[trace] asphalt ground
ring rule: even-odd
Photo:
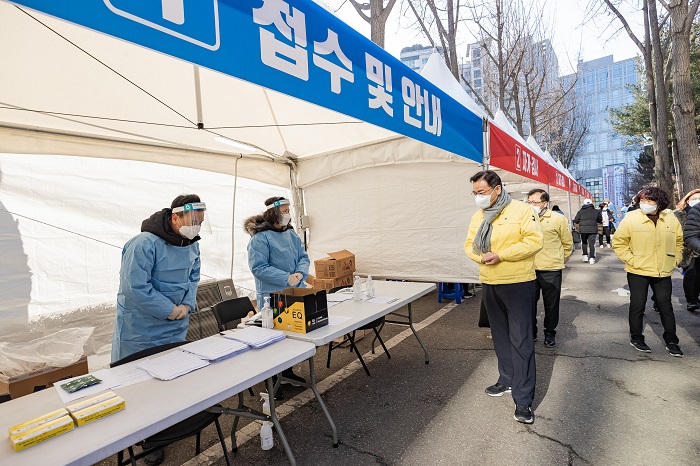
[[[477,327],[480,294],[457,305],[448,300],[438,304],[435,292],[412,304],[419,334],[430,352],[430,364],[426,365],[418,342],[405,327],[388,326],[381,332],[390,349],[391,360],[380,349],[372,356],[369,337],[358,342],[372,375],[368,377],[348,349],[334,350],[330,369],[325,367],[327,347],[319,348],[315,361],[318,385],[339,431],[340,447],[332,448],[331,429],[309,390],[285,387],[285,399],[278,403],[282,426],[299,465],[472,465],[495,464],[524,465],[658,465],[663,464],[700,465],[700,315],[686,311],[680,275],[673,277],[673,301],[683,358],[671,357],[665,349],[659,316],[647,305],[645,337],[653,353],[640,353],[630,346],[627,314],[629,297],[624,295],[627,280],[621,263],[610,249],[599,250],[597,264],[582,263],[580,250],[575,252],[564,273],[560,321],[556,349],[543,348],[541,301],[539,310],[540,334],[536,346],[537,385],[534,404],[535,424],[528,426],[513,420],[514,405],[510,396],[491,398],[483,390],[497,380],[497,363],[488,331]],[[238,450],[232,458],[235,465],[283,465],[289,463],[277,435],[273,450],[260,450],[259,423],[242,420],[238,432]],[[213,426],[203,431],[203,453],[195,457],[194,438],[167,447],[164,465],[226,465]],[[233,421],[230,415],[221,417],[223,430],[228,435]],[[260,410],[261,402],[245,393],[246,403]],[[308,365],[297,365],[294,371],[308,378]],[[234,408],[237,397],[222,403]],[[98,464],[115,464],[115,456]]]

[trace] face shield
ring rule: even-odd
[[[179,228],[179,234],[184,237],[191,240],[198,236],[204,227],[206,233],[211,234],[211,229],[208,223],[204,223],[206,207],[205,203],[200,202],[184,204],[184,206],[173,208],[172,212],[177,215],[178,219],[177,220]]]
[[[272,204],[268,206],[267,210],[273,210],[279,224],[284,227],[288,225],[291,219],[290,210],[290,201],[286,199],[282,199],[272,203]]]

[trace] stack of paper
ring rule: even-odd
[[[286,337],[284,333],[280,331],[271,329],[266,329],[259,327],[251,326],[244,329],[235,330],[224,333],[226,338],[241,342],[253,348],[260,348],[284,339]]]
[[[195,341],[179,347],[183,351],[196,355],[203,359],[210,361],[218,361],[230,357],[248,350],[249,348],[247,345],[240,342],[216,336],[212,336],[201,340]]]
[[[173,351],[164,355],[150,359],[137,363],[137,366],[146,371],[154,377],[163,380],[170,380],[203,367],[209,365],[209,362],[189,353],[181,351]]]

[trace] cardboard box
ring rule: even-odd
[[[271,304],[273,308],[274,324],[275,329],[292,331],[302,333],[307,333],[328,324],[328,316],[326,291],[313,288],[290,288],[271,294]]]
[[[74,424],[73,419],[67,414],[51,421],[42,423],[28,430],[22,431],[16,434],[10,435],[10,440],[15,451],[20,451],[57,436],[74,429]]]
[[[312,275],[307,276],[307,281],[313,288],[329,290],[336,287],[341,286],[352,286],[354,282],[354,276],[351,274],[340,277],[324,279],[315,277]]]
[[[10,377],[6,377],[0,376],[0,394],[5,393],[9,393],[12,400],[13,399],[50,387],[58,381],[86,374],[88,373],[88,366],[87,357],[83,355],[77,362],[69,366],[61,368],[51,367],[47,367],[16,376]]]
[[[33,429],[38,426],[55,420],[64,416],[68,414],[68,411],[64,408],[60,408],[60,409],[53,411],[41,416],[10,427],[9,432],[10,435],[15,435],[20,433],[26,431]]]
[[[346,250],[336,252],[328,253],[330,257],[314,261],[315,273],[316,277],[320,279],[325,279],[342,277],[347,275],[351,275],[355,270],[355,255]]]

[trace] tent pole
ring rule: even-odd
[[[571,200],[571,195],[570,191],[567,190],[567,196],[568,206],[569,218],[570,220],[573,219],[572,213]]]
[[[202,109],[201,88],[200,79],[199,66],[193,64],[194,70],[195,99],[196,103],[197,121],[198,129],[204,129],[203,114]]]
[[[232,248],[231,257],[231,262],[230,277],[233,281],[234,270],[235,254],[235,214],[236,206],[237,184],[238,179],[237,170],[238,161],[243,157],[240,154],[236,159],[234,163],[234,179],[232,211],[231,238],[231,244]]]
[[[489,137],[488,139],[489,130],[488,119],[483,117],[482,123],[483,145],[482,164],[485,170],[489,170],[490,158],[491,158],[490,154]]]

